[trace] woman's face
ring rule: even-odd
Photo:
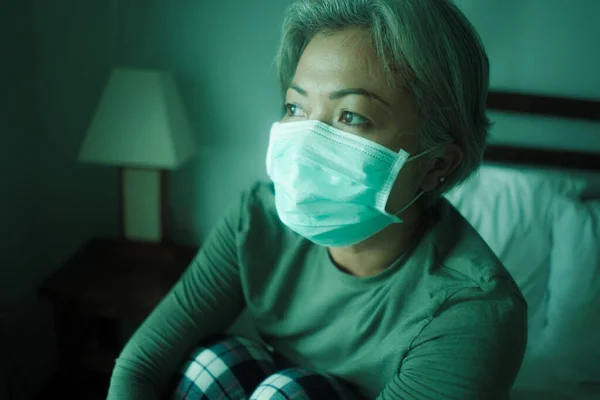
[[[367,34],[356,28],[349,28],[327,35],[317,36],[309,43],[300,59],[294,78],[286,94],[286,104],[287,112],[281,122],[288,122],[306,119],[319,120],[338,129],[361,136],[378,143],[394,151],[402,149],[413,155],[417,148],[417,118],[412,96],[399,85],[392,87]],[[415,163],[408,163],[402,170],[396,182],[402,181],[403,190],[394,190],[388,204],[388,211],[395,212],[401,204],[406,204],[418,189]]]
[[[416,146],[415,135],[400,135],[404,133],[414,134],[417,130],[416,114],[410,94],[403,90],[388,85],[386,74],[366,33],[356,28],[349,28],[326,36],[322,35],[316,37],[309,43],[300,59],[294,78],[286,95],[287,112],[283,122],[305,119],[319,120],[334,127],[366,138],[396,151],[402,148],[410,153]]]

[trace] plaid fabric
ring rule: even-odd
[[[292,368],[283,370],[270,376],[257,387],[250,397],[250,400],[341,400],[352,400],[356,398],[350,389],[333,377],[322,375],[310,370],[301,368]]]
[[[270,400],[352,400],[356,398],[342,382],[332,377],[318,374],[310,370],[299,368],[284,369],[278,372],[272,353],[260,344],[240,336],[223,336],[211,339],[213,344],[206,346],[200,345],[194,350],[181,370],[181,375],[175,385],[171,400]]]
[[[225,337],[208,347],[199,346],[194,351],[182,369],[182,376],[172,396],[172,400],[208,400],[227,399],[232,400],[247,399],[259,383],[269,375],[275,372],[276,368],[271,353],[261,345],[245,338],[237,336]]]

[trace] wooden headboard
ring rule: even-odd
[[[492,91],[488,94],[487,109],[506,112],[559,117],[600,122],[600,101],[532,95],[507,92]],[[490,144],[487,149],[484,156],[485,161],[555,167],[593,171],[600,171],[600,153],[595,153],[580,151],[553,150]]]

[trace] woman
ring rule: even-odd
[[[280,123],[273,124],[266,165],[274,184],[259,184],[247,193],[214,229],[184,276],[133,336],[116,362],[109,399],[153,399],[166,392],[177,398],[333,399],[337,398],[400,399],[470,399],[507,398],[523,357],[526,338],[526,305],[515,282],[480,237],[441,194],[473,174],[481,162],[489,125],[484,111],[488,85],[488,58],[472,26],[455,6],[445,0],[299,0],[287,9],[277,64],[287,112]],[[214,336],[223,333],[246,306],[264,343],[256,343],[240,337]],[[175,375],[175,387],[167,385]]]

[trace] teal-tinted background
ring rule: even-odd
[[[197,243],[212,226],[229,202],[254,180],[266,178],[264,163],[269,127],[281,112],[273,64],[283,10],[290,0],[239,1],[159,0],[122,0],[118,3],[105,0],[6,0],[0,6],[1,74],[0,133],[0,270],[1,325],[0,360],[8,349],[19,362],[10,372],[29,377],[24,392],[34,392],[56,365],[52,318],[49,302],[36,299],[35,286],[84,241],[95,235],[114,234],[117,230],[116,170],[110,168],[81,164],[76,161],[78,150],[111,66],[118,65],[171,69],[176,75],[199,146],[197,157],[172,175],[169,191],[170,231],[176,239]],[[457,2],[479,30],[490,56],[492,86],[496,88],[600,99],[600,53],[598,49],[600,3],[596,0],[462,0]],[[600,129],[598,125],[492,114],[497,123],[493,140],[600,151]],[[116,45],[111,39],[111,23],[118,25]],[[111,14],[111,4],[119,7]]]

